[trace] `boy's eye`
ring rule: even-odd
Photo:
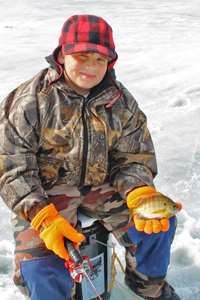
[[[76,56],[80,57],[82,59],[87,59],[89,57],[85,54],[80,54]]]
[[[98,58],[98,61],[103,64],[107,62],[107,60],[103,58]]]
[[[102,58],[98,58],[98,60],[104,62],[106,60]]]

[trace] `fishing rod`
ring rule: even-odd
[[[95,291],[99,299],[102,300],[101,296],[100,295],[90,279],[83,265],[83,261],[86,260],[88,263],[91,270],[93,270],[93,268],[90,261],[88,257],[86,256],[81,257],[81,256],[77,249],[75,249],[73,242],[66,238],[64,238],[64,243],[67,250],[69,254],[70,258],[70,259],[65,262],[65,267],[68,268],[71,276],[77,283],[82,283],[82,282],[85,276],[86,277]]]

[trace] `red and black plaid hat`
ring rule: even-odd
[[[62,52],[66,55],[81,52],[86,52],[88,51],[100,53],[113,59],[113,60],[117,59],[117,55],[115,51],[115,47],[113,39],[112,30],[110,26],[105,20],[100,17],[91,15],[76,15],[69,18],[64,24],[59,41],[59,47],[62,46]]]
[[[118,56],[115,50],[115,45],[113,39],[112,29],[106,21],[100,17],[91,15],[75,15],[71,17],[64,23],[59,40],[59,44],[52,54],[52,58],[55,64],[60,68],[60,72],[59,76],[56,80],[57,80],[62,76],[63,72],[62,66],[58,62],[55,56],[58,50],[62,47],[63,54],[68,55],[75,53],[84,52],[97,52],[113,59],[108,63],[108,75],[110,80],[117,90],[117,96],[105,107],[109,107],[113,105],[121,95],[121,91],[109,73],[112,69],[117,60]],[[49,84],[49,86],[52,82],[56,82],[53,79]]]

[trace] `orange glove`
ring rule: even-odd
[[[170,227],[169,219],[168,218],[143,220],[138,213],[134,214],[134,218],[135,228],[139,231],[143,231],[148,234],[149,234],[153,233],[151,232],[158,233],[161,231],[168,231]],[[130,211],[135,209],[140,203],[140,200],[150,196],[153,194],[158,193],[156,194],[160,195],[155,189],[149,186],[145,186],[145,187],[138,188],[130,192],[127,197],[127,206],[129,207]],[[179,211],[181,210],[182,206],[179,202],[175,204],[179,207]]]
[[[83,241],[85,237],[81,234],[76,231],[69,223],[69,222],[59,215],[53,204],[50,204],[44,208],[35,216],[30,225],[37,231],[42,231],[39,236],[44,242],[48,250],[52,250],[56,254],[62,258],[67,260],[70,258],[67,250],[64,245],[64,236],[73,242],[76,249],[79,247],[79,243]]]
[[[158,233],[161,231],[168,231],[170,227],[169,219],[165,219],[165,218],[159,220],[155,219],[145,220],[137,218],[140,216],[137,214],[135,214],[134,217],[135,228],[139,231],[143,231],[148,234],[149,234],[153,233],[151,232]]]

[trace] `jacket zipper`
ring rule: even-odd
[[[85,181],[86,167],[88,151],[88,137],[87,124],[86,119],[91,117],[90,113],[87,106],[87,98],[84,98],[82,112],[83,130],[83,149],[82,166],[81,178],[80,181],[79,190],[83,188]]]

